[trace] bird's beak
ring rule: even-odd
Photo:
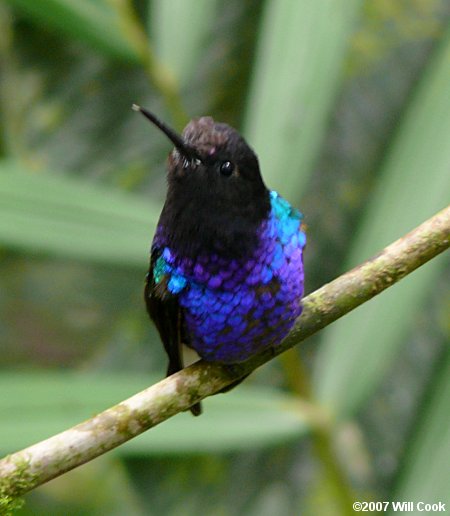
[[[181,154],[186,158],[190,160],[199,160],[201,163],[203,160],[196,149],[190,146],[185,142],[181,136],[156,117],[153,113],[133,103],[132,108],[135,111],[140,112],[157,127],[170,139]]]

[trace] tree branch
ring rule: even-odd
[[[276,351],[270,350],[255,357],[245,364],[230,368],[200,361],[88,420],[70,429],[0,460],[0,509],[10,500],[112,449],[189,407],[204,398],[216,393],[234,381],[323,328],[389,287],[449,247],[450,233],[450,208],[449,206],[411,232],[387,247],[376,256],[314,292],[304,299],[304,311],[293,329]]]

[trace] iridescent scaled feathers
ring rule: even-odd
[[[183,309],[186,329],[190,346],[198,352],[205,360],[226,363],[235,363],[245,361],[261,349],[278,344],[286,335],[301,312],[300,300],[303,293],[303,272],[302,253],[306,238],[301,228],[302,215],[273,190],[270,194],[271,211],[267,220],[262,221],[258,229],[258,244],[253,253],[244,259],[224,258],[214,254],[199,256],[194,259],[175,256],[165,244],[164,234],[157,233],[152,248],[158,255],[153,271],[153,278],[156,285],[164,283],[169,293],[178,297],[179,306]]]

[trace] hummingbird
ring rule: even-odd
[[[266,348],[275,348],[287,334],[302,311],[301,299],[304,289],[303,251],[306,241],[302,214],[276,192],[268,189],[264,184],[256,154],[237,130],[224,123],[215,122],[211,116],[205,116],[191,120],[180,135],[146,109],[133,104],[133,109],[140,112],[168,137],[175,146],[168,156],[167,177],[167,194],[151,247],[149,272],[146,277],[144,296],[148,313],[158,330],[168,358],[167,377],[183,368],[182,345],[193,348],[204,361],[230,365],[242,363]],[[201,413],[200,402],[189,408],[195,416]],[[226,391],[240,383],[241,379],[222,391]]]

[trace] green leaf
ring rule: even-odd
[[[0,244],[29,252],[41,252],[79,259],[131,266],[142,266],[148,261],[148,251],[158,216],[159,208],[133,196],[112,188],[102,187],[64,176],[36,173],[24,173],[18,164],[4,160],[0,165]]]
[[[172,0],[168,2],[164,0],[152,0],[150,4],[150,30],[158,57],[170,70],[180,85],[184,86],[196,72],[201,57],[208,42],[208,37],[211,33],[218,6],[217,0]]]
[[[450,453],[450,356],[447,352],[447,356],[440,373],[434,386],[434,392],[423,413],[415,437],[406,457],[406,462],[401,475],[399,484],[392,498],[394,500],[407,500],[416,502],[436,503],[440,501],[446,504],[447,509],[450,505],[449,475]]]
[[[244,126],[246,136],[253,147],[257,149],[263,173],[268,185],[292,201],[297,200],[311,172],[323,139],[333,102],[339,88],[342,65],[352,25],[362,2],[358,0],[341,1],[327,0],[319,2],[308,0],[292,2],[281,0],[276,2],[266,2]]]
[[[118,448],[118,452],[125,455],[143,455],[193,453],[210,451],[225,452],[276,445],[297,438],[308,429],[295,398],[270,389],[252,388],[243,386],[230,393],[215,396],[203,402],[205,413],[198,419],[187,413],[178,415],[161,425],[156,427]],[[0,450],[3,454],[12,452],[51,436],[76,424],[144,389],[157,380],[146,375],[59,373],[50,372],[30,373],[17,373],[0,374],[0,412],[2,416],[0,423]]]
[[[137,52],[130,42],[126,39],[123,24],[118,11],[114,7],[114,2],[104,0],[6,0],[9,4],[19,9],[25,14],[39,22],[43,23],[65,35],[75,38],[112,57],[131,62],[139,62],[139,57]]]
[[[348,266],[353,266],[363,261],[447,205],[450,194],[450,147],[447,142],[450,131],[450,98],[448,91],[450,80],[450,31],[424,78],[409,108],[381,172],[380,178],[349,255]],[[431,262],[397,285],[347,316],[325,331],[324,342],[318,357],[315,381],[319,398],[337,414],[344,415],[356,411],[382,380],[405,337],[411,329],[418,312],[444,264],[445,256]]]

